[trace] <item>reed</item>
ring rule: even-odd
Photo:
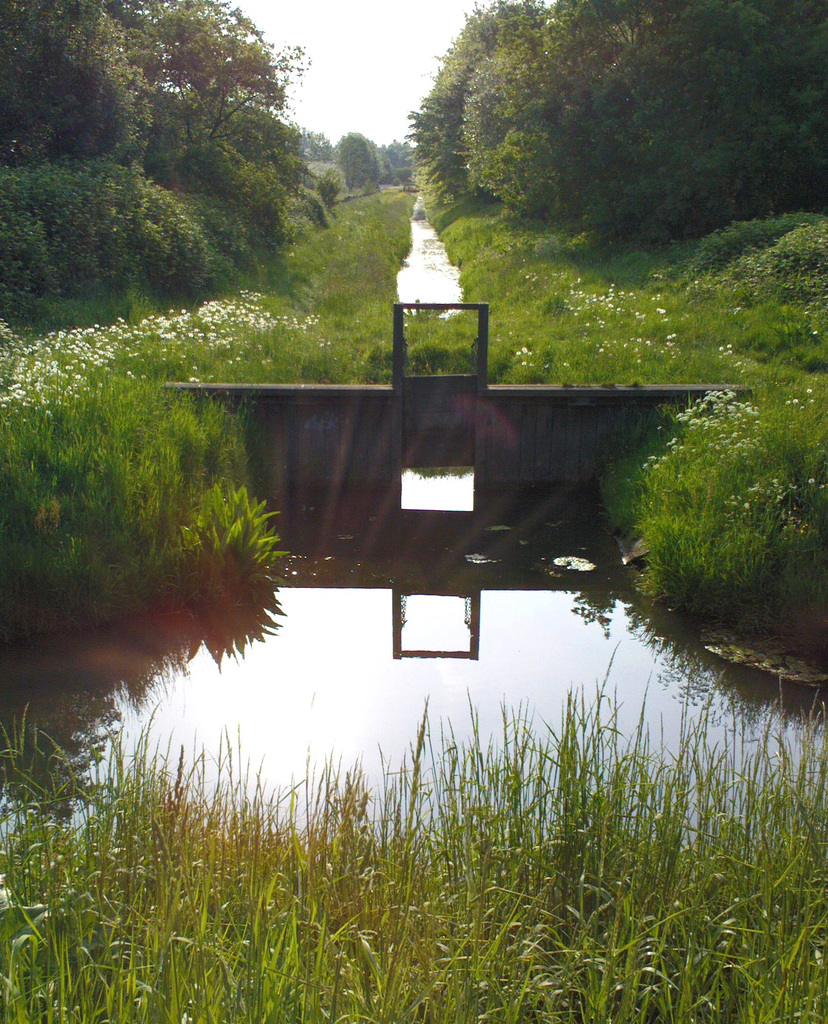
[[[78,778],[52,749],[48,772],[35,776],[23,751],[10,742],[1,755],[8,802],[0,852],[5,878],[0,911],[0,997],[5,1021],[194,1021],[549,1022],[823,1021],[828,1011],[828,979],[823,960],[828,927],[824,846],[828,840],[828,756],[819,722],[802,727],[795,751],[770,730],[757,740],[735,735],[719,748],[708,741],[703,720],[685,724],[680,745],[670,754],[642,726],[628,739],[620,735],[611,705],[600,693],[594,704],[570,700],[556,728],[504,712],[502,734],[459,742],[447,726],[433,730],[424,717],[407,760],[370,790],[358,767],[346,773],[331,764],[274,796],[246,769],[239,750],[226,745],[217,763],[118,745],[90,779]]]

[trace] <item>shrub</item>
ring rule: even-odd
[[[815,301],[828,302],[828,218],[820,218],[811,223],[800,225],[782,236],[779,240],[760,251],[747,253],[732,265],[728,277],[736,284],[746,285],[755,298],[764,297],[770,289],[784,300]]]
[[[102,161],[86,165],[46,164],[19,169],[0,169],[0,301],[6,316],[23,321],[45,296],[72,299],[100,289],[124,294],[133,287],[160,298],[199,297],[216,288],[233,270],[250,267],[255,249],[276,249],[286,239],[285,196],[264,171],[253,169],[236,181],[244,212],[237,205],[175,193],[149,181],[140,170]],[[314,220],[325,219],[321,202],[315,199]]]
[[[336,202],[343,186],[342,176],[336,168],[328,168],[316,177],[316,189],[324,205],[328,209],[332,209]]]
[[[727,227],[712,233],[701,240],[696,249],[691,262],[693,270],[700,272],[720,270],[745,254],[771,246],[788,233],[803,225],[816,224],[824,219],[815,214],[795,213],[778,217],[734,222]]]

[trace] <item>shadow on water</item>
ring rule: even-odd
[[[714,706],[714,719],[760,728],[772,713],[793,724],[814,705],[813,691],[792,687],[781,692],[773,676],[724,662],[699,644],[694,626],[643,597],[601,520],[595,493],[558,492],[549,494],[501,494],[476,502],[477,513],[401,510],[384,494],[304,495],[279,518],[282,542],[293,553],[284,560],[279,598],[286,615],[275,621],[264,608],[212,608],[199,615],[153,614],[93,632],[0,650],[0,724],[10,733],[39,729],[66,750],[78,770],[90,764],[128,719],[133,729],[155,729],[158,712],[187,687],[189,709],[202,699],[215,705],[212,722],[232,734],[236,723],[242,738],[264,718],[271,724],[263,746],[284,744],[294,714],[285,698],[307,687],[309,701],[323,704],[332,675],[341,681],[335,699],[360,709],[359,745],[406,746],[413,722],[405,701],[467,689],[466,700],[542,705],[546,721],[571,686],[593,686],[613,662],[608,679],[636,717],[644,697],[660,693],[662,720],[683,706]],[[383,731],[389,713],[385,701],[405,715],[405,739],[388,738]],[[244,694],[246,666],[261,674],[261,651],[269,652],[261,692]],[[187,739],[210,745],[203,720]],[[346,729],[339,704],[331,713],[336,728]],[[246,699],[252,700],[249,722],[237,708]],[[420,677],[423,690],[410,695]]]
[[[0,729],[26,740],[35,773],[50,771],[49,745],[38,747],[34,734],[44,732],[67,753],[72,769],[81,771],[104,753],[113,732],[135,744],[143,734],[151,746],[214,750],[238,733],[245,753],[262,767],[272,787],[303,776],[312,756],[360,760],[371,775],[371,750],[380,768],[401,761],[426,703],[432,722],[448,723],[459,740],[472,706],[481,735],[497,733],[504,708],[528,710],[540,724],[556,722],[572,688],[583,688],[587,699],[605,685],[625,709],[617,721],[632,731],[644,713],[647,724],[670,745],[683,715],[699,712],[713,729],[755,732],[775,722],[794,730],[821,696],[750,668],[728,664],[698,642],[698,626],[644,598],[604,524],[595,491],[474,492],[473,500],[447,506],[433,496],[446,477],[422,471],[413,474],[413,498],[400,508],[400,490],[296,493],[278,520],[279,537],[290,554],[277,569],[284,583],[261,607],[214,606],[193,614],[151,614],[89,633],[54,637],[40,644],[0,648]],[[455,302],[461,298],[458,278],[429,224],[414,220],[412,252],[398,283],[401,301]],[[440,339],[432,338],[433,323],[418,313],[409,330],[420,372],[446,372],[469,348],[463,317],[440,323]],[[457,468],[447,475],[452,489],[465,477]]]

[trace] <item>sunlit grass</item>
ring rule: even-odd
[[[391,373],[391,307],[396,296],[396,274],[409,246],[411,197],[393,193],[344,205],[329,231],[316,231],[290,251],[272,271],[269,292],[247,291],[195,307],[89,327],[54,330],[45,335],[0,326],[0,639],[109,619],[171,596],[182,586],[181,528],[194,524],[203,495],[220,479],[235,487],[251,483],[242,422],[218,405],[163,390],[168,380],[262,382],[388,380]]]
[[[786,218],[735,226],[718,236],[666,250],[645,252],[556,233],[551,227],[514,221],[497,208],[435,210],[451,258],[460,265],[465,300],[491,302],[490,382],[567,384],[726,383],[751,390],[749,405],[757,414],[737,420],[738,402],[704,407],[690,421],[666,416],[651,433],[631,438],[641,449],[613,454],[604,474],[604,495],[614,524],[645,539],[650,551],[646,583],[650,591],[707,619],[748,629],[771,630],[828,658],[828,262],[817,258],[825,248],[825,218]]]
[[[734,734],[722,747],[711,746],[702,720],[684,725],[680,748],[670,755],[642,729],[623,739],[605,699],[588,706],[570,703],[555,727],[504,714],[502,735],[457,741],[448,726],[432,731],[424,720],[405,765],[390,767],[377,790],[368,790],[361,773],[330,766],[298,781],[293,792],[272,797],[247,770],[239,751],[226,747],[217,764],[118,748],[88,784],[41,736],[41,756],[13,742],[2,756],[8,811],[0,845],[0,869],[6,874],[0,910],[0,998],[7,1021],[354,1021],[636,1022],[823,1021],[828,1013],[828,977],[823,960],[828,931],[825,854],[828,837],[828,758],[818,725],[802,730],[796,753],[770,731],[756,743]]]

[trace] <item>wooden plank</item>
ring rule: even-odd
[[[548,481],[552,483],[561,483],[565,481],[565,474],[564,469],[566,460],[568,411],[566,406],[554,405],[551,410],[553,419],[549,459],[549,472]]]
[[[578,478],[578,467],[580,456],[580,440],[582,421],[582,406],[571,405],[566,408],[565,427],[565,451],[561,473],[563,481],[567,483],[575,482]]]
[[[597,424],[599,417],[605,414],[605,409],[599,409],[595,406],[583,406],[579,408],[581,415],[581,426],[576,474],[576,481],[582,483],[594,478],[597,459]]]
[[[520,477],[516,469],[519,465],[519,444],[521,425],[521,407],[515,403],[507,407],[500,406],[493,434],[495,445],[494,450],[493,467],[494,479],[498,482],[515,482]]]
[[[551,477],[551,467],[553,430],[555,411],[552,407],[545,404],[537,407],[536,413],[535,452],[534,456],[535,474],[535,482],[540,483],[549,481]]]
[[[531,483],[535,482],[537,471],[535,458],[537,423],[539,409],[536,403],[523,403],[521,407],[521,424],[519,462],[519,478],[521,482]]]

